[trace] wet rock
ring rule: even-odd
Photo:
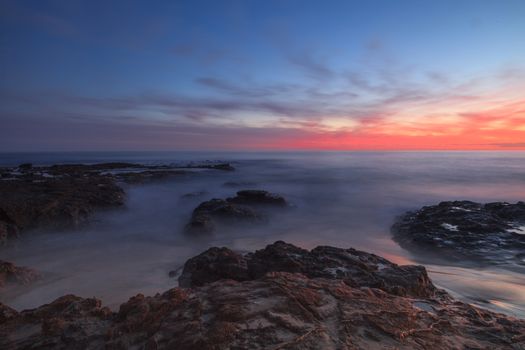
[[[18,316],[18,312],[15,310],[1,303],[0,304],[0,324],[4,323],[5,322]]]
[[[125,197],[124,190],[117,184],[121,182],[134,183],[140,183],[188,174],[188,171],[162,165],[148,166],[134,163],[113,162],[109,163],[85,164],[60,164],[49,166],[34,166],[30,164],[22,164],[15,168],[2,168],[9,176],[0,182],[0,244],[5,244],[10,240],[18,236],[20,232],[38,228],[47,229],[58,229],[75,228],[87,222],[91,214],[97,209],[117,207],[123,205]]]
[[[236,223],[243,222],[260,223],[266,221],[266,215],[260,211],[260,206],[271,206],[282,207],[287,205],[286,200],[281,196],[260,190],[245,190],[238,191],[236,196],[225,200],[221,199],[214,199],[201,203],[193,212],[190,221],[186,226],[186,231],[190,233],[210,233],[214,231],[216,226],[216,221],[220,221],[228,223]]]
[[[213,247],[201,254],[188,260],[185,264],[183,272],[179,279],[179,285],[183,287],[199,286],[222,279],[231,279],[239,281],[243,281],[251,279],[249,274],[247,261],[244,256],[238,254],[227,248],[221,248]]]
[[[234,171],[235,169],[231,164],[227,163],[223,163],[219,164],[215,164],[207,166],[203,166],[203,168],[207,168],[219,170],[228,171]]]
[[[179,176],[188,174],[188,172],[183,170],[140,170],[142,171],[126,172],[120,172],[113,175],[113,177],[119,181],[121,181],[132,184],[148,183],[154,181],[164,180]]]
[[[219,221],[231,223],[240,222],[259,222],[265,220],[262,216],[250,208],[220,199],[213,199],[202,203],[193,211],[191,220],[186,227],[186,231],[193,233],[211,233],[215,228],[215,221]]]
[[[447,259],[461,261],[468,260],[484,264],[499,264],[503,266],[507,265],[524,264],[519,255],[525,253],[525,203],[521,202],[513,204],[499,202],[483,204],[467,201],[455,201],[451,202],[442,202],[438,205],[424,207],[417,211],[408,213],[399,218],[392,228],[394,239],[407,249],[428,254],[437,254]]]
[[[19,312],[7,309],[5,305],[0,304],[0,318],[2,313],[7,314],[7,320],[0,324],[0,348],[7,349],[88,349],[104,348],[106,333],[110,324],[109,320],[113,315],[109,309],[101,306],[101,302],[96,299],[86,299],[71,295],[61,297],[49,304],[44,305],[36,309]]]
[[[317,259],[324,256],[329,266],[351,259],[356,261],[348,269],[369,267],[374,272],[387,260],[368,253],[329,247],[319,247],[309,252],[282,242],[277,242],[269,248],[244,256],[232,252],[226,248],[213,248],[187,262],[203,275],[202,284],[191,288],[175,288],[154,296],[137,295],[121,305],[118,312],[111,312],[95,299],[85,299],[69,295],[33,310],[17,312],[0,303],[0,349],[38,349],[42,348],[73,349],[204,349],[492,349],[523,349],[525,345],[525,321],[484,310],[454,300],[446,294],[436,293],[427,296],[401,295],[366,285],[356,286],[346,283],[344,275],[331,274],[313,277]],[[313,266],[312,274],[269,271],[259,277],[249,276],[249,260],[270,256],[278,257],[277,265],[304,271],[304,266]],[[222,274],[219,280],[211,281],[214,274]],[[397,268],[392,263],[380,271]],[[295,263],[285,262],[295,256]]]
[[[260,278],[270,272],[282,272],[301,273],[311,278],[319,277],[343,280],[346,284],[356,287],[364,287],[378,288],[390,293],[403,296],[428,297],[435,295],[438,291],[431,282],[423,266],[400,266],[378,256],[350,248],[346,249],[322,246],[309,251],[284,242],[278,241],[261,250],[243,256],[226,248],[211,248],[198,256],[187,261],[179,280],[179,284],[184,287],[198,286],[225,278],[240,281]]]
[[[15,223],[7,214],[1,207],[0,209],[0,246],[7,244],[8,241],[19,237],[19,230]]]
[[[227,201],[234,203],[250,205],[267,205],[282,206],[286,206],[287,204],[286,200],[281,196],[277,194],[269,193],[268,191],[260,190],[241,190],[243,191],[238,191],[236,196],[232,198],[228,198]]]
[[[24,164],[20,164],[18,167],[20,170],[25,171],[29,170],[34,166],[30,163],[22,163]]]
[[[109,178],[100,176],[93,176],[84,178],[50,178],[44,181],[23,181],[17,180],[0,182],[0,223],[0,233],[4,237],[13,237],[19,231],[37,228],[50,228],[57,229],[73,227],[77,227],[86,221],[95,208],[107,208],[121,206],[124,202],[124,191]]]
[[[229,163],[204,163],[200,164],[189,164],[185,166],[181,166],[181,168],[188,168],[205,169],[209,169],[227,171],[233,171],[236,169]]]
[[[6,261],[0,260],[0,289],[9,285],[25,285],[29,284],[33,282],[41,277],[39,273],[29,268],[25,267],[21,267],[17,266],[12,263]]]

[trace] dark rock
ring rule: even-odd
[[[17,180],[0,182],[0,222],[4,222],[0,227],[2,235],[9,237],[16,236],[17,231],[39,228],[51,228],[55,229],[77,227],[86,221],[95,208],[106,208],[119,206],[124,203],[124,191],[109,178],[95,175],[90,177],[74,178],[69,177],[57,178],[50,178],[44,181],[23,181]]]
[[[19,169],[23,171],[29,170],[34,166],[30,163],[23,163],[18,166]]]
[[[483,204],[467,201],[455,201],[453,202],[442,202],[438,205],[425,207],[415,212],[410,212],[399,218],[392,228],[395,240],[402,246],[408,249],[421,252],[437,254],[452,260],[464,261],[465,259],[485,264],[500,264],[504,265],[523,264],[520,254],[525,253],[525,203],[519,202],[515,204],[503,203],[493,203]]]
[[[1,303],[0,304],[0,324],[1,324],[9,320],[13,319],[18,316],[18,312],[15,310]]]
[[[183,272],[179,279],[179,285],[183,287],[200,286],[204,284],[222,279],[231,279],[241,281],[250,279],[247,262],[243,256],[234,252],[227,248],[221,248],[213,247],[201,254],[188,260],[185,264]]]
[[[10,284],[23,285],[27,285],[40,278],[40,274],[33,270],[26,267],[20,267],[6,261],[0,260],[0,289],[9,285]]]
[[[19,230],[16,224],[7,214],[1,207],[0,209],[0,245],[5,245],[10,239],[18,238],[19,234]]]
[[[211,248],[198,256],[187,261],[179,280],[180,285],[184,287],[199,286],[222,279],[230,279],[241,281],[260,278],[270,272],[280,272],[301,273],[311,278],[321,277],[331,279],[339,279],[354,287],[369,287],[381,289],[389,293],[403,296],[424,297],[431,297],[438,291],[431,282],[423,266],[399,266],[378,256],[353,249],[345,249],[321,246],[310,251],[279,241],[253,253],[242,255],[225,248]]]
[[[209,169],[227,171],[233,171],[236,169],[229,163],[214,163],[208,164],[204,163],[206,164],[191,164],[184,166],[180,167],[183,168],[190,168],[205,169]]]
[[[135,163],[117,162],[84,164],[58,164],[50,166],[34,166],[28,163],[14,168],[0,168],[0,172],[3,179],[0,183],[0,245],[4,244],[24,231],[40,228],[53,230],[77,227],[85,223],[95,209],[121,206],[124,202],[124,190],[118,185],[122,182],[135,184],[161,180],[188,174],[190,171],[181,167],[162,165],[143,165]],[[242,218],[258,216],[249,209],[231,205],[214,210],[210,218],[196,215],[191,226],[208,231],[214,230],[211,217]],[[228,162],[188,166],[192,168],[201,168],[221,170],[234,170]]]
[[[120,172],[113,175],[117,180],[122,181],[127,183],[136,184],[144,183],[153,181],[164,180],[179,176],[188,174],[188,172],[183,170],[141,170],[143,171],[127,172]]]
[[[213,232],[216,226],[214,221],[221,221],[229,223],[242,222],[265,222],[266,216],[253,207],[268,206],[273,206],[282,207],[287,205],[286,200],[281,196],[260,190],[244,190],[238,191],[236,196],[225,200],[221,199],[214,199],[202,203],[194,210],[190,221],[186,226],[186,231],[192,233],[209,233]]]
[[[252,205],[264,205],[285,206],[287,205],[286,200],[282,196],[265,191],[261,190],[241,190],[243,191],[238,191],[236,197],[228,198],[227,201],[234,203]]]
[[[263,220],[263,217],[248,207],[229,202],[221,199],[213,199],[202,203],[193,211],[191,220],[186,227],[186,231],[194,233],[209,233],[213,231],[215,227],[214,221],[216,220],[230,223],[235,222],[259,222]]]
[[[276,265],[303,271],[303,266],[315,265],[317,260],[326,257],[328,265],[348,262],[351,271],[377,270],[386,260],[368,253],[329,247],[319,247],[309,252],[281,242],[245,257],[224,248],[214,248],[187,262],[203,274],[197,278],[203,285],[190,288],[175,288],[154,296],[137,295],[121,305],[118,312],[112,312],[95,299],[86,299],[68,295],[35,309],[18,312],[0,303],[0,349],[38,349],[45,348],[68,349],[179,349],[183,350],[250,349],[471,349],[525,349],[525,321],[481,309],[456,301],[445,293],[432,293],[424,297],[392,293],[396,288],[379,289],[362,285],[357,287],[346,283],[344,275],[320,272],[323,277],[311,277],[304,273],[277,272],[271,271],[255,279],[247,275],[249,260],[274,256],[281,262]],[[209,281],[212,274],[221,274],[225,279]],[[392,263],[380,271],[399,268]],[[292,258],[296,259],[293,264],[286,261]]]
[[[223,163],[219,164],[215,164],[203,166],[200,167],[205,168],[206,168],[218,170],[229,171],[234,171],[235,169],[231,164],[227,163]]]

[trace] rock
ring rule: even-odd
[[[239,205],[220,199],[213,199],[202,203],[193,211],[191,220],[186,227],[186,231],[193,233],[211,233],[215,228],[215,222],[216,220],[224,222],[259,222],[263,220],[263,217],[250,208],[245,206]]]
[[[7,244],[8,241],[15,238],[18,238],[19,234],[19,230],[15,223],[7,214],[1,207],[0,210],[0,246]]]
[[[20,285],[25,285],[29,284],[33,282],[41,277],[39,273],[29,268],[16,266],[11,263],[6,261],[0,260],[0,289],[7,286],[11,284]]]
[[[242,255],[225,248],[211,248],[203,253],[187,261],[179,280],[180,286],[185,287],[199,286],[222,279],[230,279],[238,281],[257,279],[270,272],[280,272],[301,273],[311,278],[321,277],[331,279],[340,279],[350,286],[378,288],[390,293],[403,296],[428,297],[435,295],[438,291],[431,282],[423,266],[399,266],[387,260],[375,255],[353,249],[345,249],[321,246],[310,251],[279,241],[253,253]]]
[[[34,166],[28,163],[22,164],[15,168],[1,168],[3,179],[0,183],[0,245],[6,244],[10,240],[17,237],[20,232],[38,228],[54,230],[58,229],[75,228],[87,222],[91,214],[97,209],[117,207],[123,205],[125,197],[124,191],[116,182],[140,183],[188,174],[187,170],[161,165],[148,166],[134,163],[113,162],[109,163],[85,164],[60,164],[49,166]]]
[[[20,170],[25,171],[29,170],[34,166],[30,163],[22,163],[24,164],[20,164],[18,167]]]
[[[235,169],[231,164],[227,163],[220,163],[222,164],[217,164],[206,166],[202,166],[212,169],[228,171],[234,171]]]
[[[101,306],[101,302],[96,299],[84,299],[70,294],[57,299],[51,303],[32,310],[17,312],[11,309],[6,309],[5,305],[0,304],[0,319],[4,313],[5,322],[0,322],[0,348],[5,349],[91,349],[104,348],[106,333],[110,325],[110,319],[114,316],[109,309]]]
[[[427,296],[401,295],[366,285],[355,286],[346,282],[344,274],[326,273],[314,266],[325,258],[329,267],[347,261],[350,270],[364,269],[379,270],[378,264],[387,263],[388,267],[380,270],[396,269],[396,265],[372,254],[330,247],[319,247],[309,252],[282,242],[278,242],[265,249],[243,256],[224,248],[213,248],[186,263],[194,266],[193,271],[202,273],[202,285],[189,288],[175,288],[154,296],[137,295],[121,305],[118,312],[111,312],[95,299],[85,299],[69,295],[36,309],[18,312],[0,303],[0,349],[38,349],[42,348],[73,349],[200,349],[204,350],[227,349],[490,349],[525,349],[525,321],[481,309],[456,301],[445,293],[434,293]],[[300,272],[269,271],[257,277],[249,276],[249,260],[275,256],[279,261],[274,265],[312,272],[311,276]],[[223,274],[220,280],[207,277],[217,273]],[[299,254],[294,263],[285,262]],[[392,279],[398,279],[393,271]],[[312,277],[318,273],[323,276]]]
[[[185,166],[181,166],[180,168],[188,168],[207,169],[219,170],[228,171],[233,171],[236,169],[229,163],[206,163],[202,164],[189,164]]]
[[[175,177],[188,174],[188,171],[182,170],[142,170],[144,171],[126,172],[120,172],[113,175],[117,180],[132,184],[136,184],[169,179]]]
[[[1,303],[0,304],[0,324],[4,323],[5,322],[18,316],[18,312],[15,310]]]
[[[238,191],[236,197],[228,198],[227,201],[234,203],[252,205],[263,205],[286,206],[287,204],[286,200],[282,196],[265,191],[261,190],[241,190],[243,191]]]
[[[266,216],[255,208],[262,206],[273,206],[282,207],[287,205],[286,200],[279,195],[260,190],[245,190],[238,191],[236,196],[225,200],[221,199],[214,199],[201,203],[193,212],[190,221],[186,226],[186,231],[190,233],[210,233],[214,231],[216,226],[215,221],[220,221],[229,223],[242,222],[260,223],[266,221]]]
[[[438,205],[424,207],[417,211],[408,213],[399,218],[392,228],[394,239],[407,249],[428,254],[437,254],[449,260],[463,261],[468,260],[484,264],[514,265],[519,264],[525,265],[521,256],[525,251],[525,203],[519,202],[515,204],[503,203],[493,203],[483,204],[467,201],[456,201],[452,202],[442,202]]]
[[[59,229],[73,227],[77,227],[86,221],[95,208],[105,208],[121,206],[124,202],[124,191],[109,178],[97,176],[82,178],[53,178],[43,182],[5,181],[0,181],[0,196],[3,200],[0,204],[0,220],[16,226],[20,231],[36,228],[47,228]],[[3,220],[6,215],[10,221]]]
[[[227,248],[221,248],[213,247],[201,254],[188,260],[185,264],[183,272],[179,279],[179,285],[183,287],[200,286],[210,282],[222,279],[231,279],[239,281],[251,280],[248,269],[247,260],[241,255],[234,252]]]

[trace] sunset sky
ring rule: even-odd
[[[264,1],[90,1],[0,0],[0,151],[201,150],[342,150],[525,149],[525,0],[349,1]]]

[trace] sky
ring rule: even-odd
[[[184,0],[154,1],[0,0],[0,151],[52,151],[265,150],[525,150],[525,0],[360,0],[330,1],[288,0],[220,1]]]

